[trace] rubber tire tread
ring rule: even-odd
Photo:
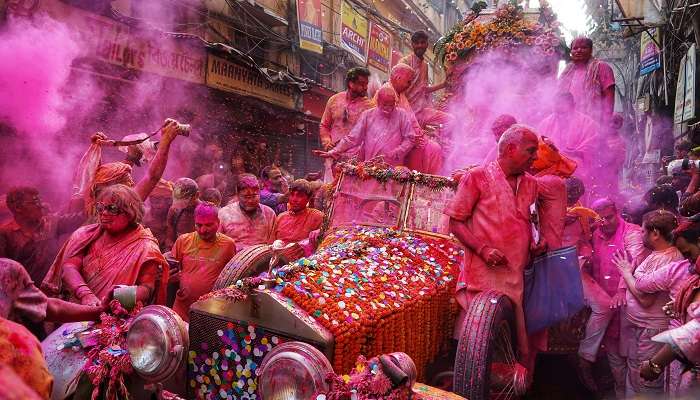
[[[458,394],[470,400],[490,400],[490,373],[492,357],[495,347],[494,335],[496,327],[505,319],[511,327],[511,332],[515,333],[514,315],[512,303],[508,297],[498,291],[490,290],[477,294],[472,300],[460,335],[455,362],[453,391]],[[491,302],[495,298],[497,302]]]
[[[239,280],[252,275],[260,268],[262,263],[267,266],[273,254],[271,245],[260,244],[249,247],[239,252],[229,261],[221,272],[213,286],[212,291],[224,288],[233,285]]]

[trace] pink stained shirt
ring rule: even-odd
[[[593,234],[593,260],[592,277],[610,296],[614,296],[618,290],[621,282],[621,276],[619,271],[612,261],[615,252],[619,250],[628,252],[636,262],[639,262],[648,252],[644,246],[643,241],[643,233],[642,228],[637,225],[626,222],[622,218],[618,216],[618,229],[610,238],[606,238],[599,230]]]
[[[220,232],[224,233],[235,241],[237,250],[240,251],[251,246],[261,244],[270,244],[273,240],[274,228],[276,215],[273,209],[263,204],[259,204],[258,209],[252,216],[244,212],[240,207],[239,202],[234,202],[220,209],[219,213],[220,225]]]
[[[465,311],[468,306],[470,297],[482,291],[496,290],[505,294],[512,300],[515,307],[518,332],[518,346],[523,352],[527,352],[528,347],[522,303],[523,299],[523,273],[529,261],[530,244],[532,239],[530,215],[530,207],[537,201],[537,180],[528,174],[522,175],[518,181],[515,193],[497,161],[486,165],[473,168],[462,177],[455,195],[443,212],[456,220],[465,222],[469,230],[487,246],[503,251],[508,264],[494,267],[487,266],[484,260],[472,250],[467,247],[457,286],[456,298]]]
[[[586,65],[579,65],[571,62],[562,73],[559,82],[559,91],[569,91],[573,96],[575,101],[577,111],[584,113],[598,123],[602,123],[604,110],[603,96],[604,92],[615,85],[615,77],[612,68],[606,63],[596,59],[591,59]]]
[[[567,207],[566,206],[567,196],[565,182],[562,178],[552,175],[548,175],[536,177],[538,188],[538,207],[540,222],[540,232],[546,243],[549,251],[556,250],[563,247],[563,233]]]
[[[430,94],[426,92],[429,85],[428,78],[428,64],[413,53],[412,53],[400,59],[399,63],[408,64],[415,72],[415,76],[410,86],[406,91],[406,96],[408,99],[413,110],[416,114],[420,112],[425,108],[431,107],[430,100]]]
[[[362,162],[378,156],[383,156],[386,163],[393,165],[404,165],[405,157],[414,145],[415,131],[412,121],[416,118],[397,106],[389,116],[384,115],[377,107],[364,112],[350,134],[343,138],[330,153],[340,155],[353,148],[359,148],[358,157]]]
[[[653,304],[648,307],[643,307],[629,289],[626,296],[627,304],[626,311],[627,319],[633,324],[639,327],[661,329],[668,329],[669,317],[665,315],[662,307],[671,300],[667,292],[657,294]],[[641,262],[636,268],[633,275],[637,279],[653,273],[669,263],[675,262],[683,260],[683,256],[678,249],[672,246],[665,250],[661,251],[654,251]],[[679,288],[676,288],[676,295]],[[624,285],[624,280],[620,285]]]
[[[680,290],[691,275],[690,269],[691,263],[686,259],[676,261],[672,262],[650,273],[636,277],[635,285],[638,290],[644,293],[652,294],[657,293],[657,300],[652,307],[655,307],[663,301],[675,300]],[[670,323],[672,327],[680,326],[680,321],[674,320]]]
[[[366,97],[360,97],[351,99],[347,91],[343,91],[336,94],[329,98],[320,123],[320,138],[330,137],[332,143],[336,143],[349,134],[363,112],[375,106],[374,100]]]

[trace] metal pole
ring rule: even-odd
[[[667,77],[666,44],[667,44],[666,35],[664,34],[661,40],[663,44],[662,51],[662,61],[664,89],[664,97],[665,105],[667,106],[669,105],[668,86]]]

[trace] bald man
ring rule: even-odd
[[[446,142],[446,138],[440,136],[445,132],[444,126],[449,124],[452,119],[451,115],[434,109],[426,104],[422,105],[420,110],[416,111],[415,106],[408,97],[413,84],[417,71],[407,64],[399,63],[392,68],[389,85],[397,92],[397,106],[410,114],[412,118],[412,124],[416,132],[416,146],[409,154],[406,161],[409,168],[425,173],[438,174],[442,172],[444,157],[441,143]]]
[[[532,239],[531,211],[537,202],[537,180],[526,172],[536,159],[539,138],[528,126],[516,124],[507,129],[499,141],[497,160],[469,170],[461,179],[455,196],[444,212],[450,217],[450,231],[465,245],[466,251],[457,287],[456,297],[463,310],[460,314],[464,317],[473,296],[486,290],[496,290],[508,296],[514,304],[516,316],[519,360],[526,365],[531,361],[523,310],[523,273],[529,260]]]
[[[315,154],[325,158],[338,158],[350,149],[359,148],[358,157],[362,162],[381,155],[385,162],[391,165],[404,165],[406,156],[413,147],[416,133],[412,123],[412,115],[396,106],[397,94],[391,86],[385,85],[377,93],[377,107],[368,110],[363,113],[350,133],[338,142],[332,150],[325,152],[316,150]]]

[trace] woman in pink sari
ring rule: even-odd
[[[42,286],[47,293],[54,296],[62,294],[74,301],[83,304],[96,305],[109,296],[116,285],[136,286],[136,300],[145,303],[163,303],[168,279],[168,265],[159,250],[158,243],[149,230],[140,224],[144,214],[143,202],[134,190],[124,185],[118,184],[104,189],[98,198],[95,207],[99,217],[99,223],[84,226],[74,232],[59,253]]]

